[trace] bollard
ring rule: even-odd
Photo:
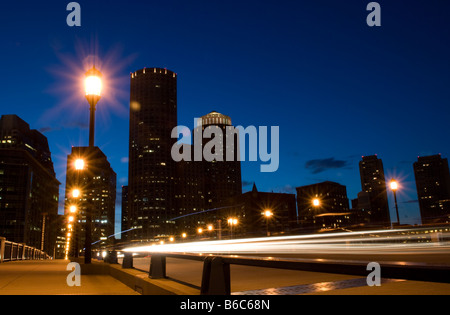
[[[224,262],[223,257],[209,257],[205,259],[204,264],[203,275],[202,280],[201,295],[230,295],[231,293],[230,265]]]
[[[209,257],[206,257],[203,263],[203,269],[202,278],[200,295],[207,295],[209,290],[210,277],[211,273],[211,262],[213,257],[207,256]]]
[[[122,268],[125,269],[132,269],[133,267],[133,254],[131,253],[125,253],[124,256],[122,264]]]
[[[161,255],[151,255],[151,260],[149,276],[152,279],[159,279],[166,278],[166,257]]]
[[[117,256],[117,252],[114,250],[110,251],[108,251],[106,259],[106,262],[110,264],[118,264]]]
[[[118,261],[117,252],[118,251],[114,250],[112,252],[111,260],[112,258],[111,263],[114,264],[118,264]]]

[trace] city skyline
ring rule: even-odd
[[[431,5],[419,4],[407,12],[401,5],[383,3],[383,26],[377,30],[365,26],[365,4],[352,3],[319,5],[311,3],[296,4],[244,3],[237,12],[232,5],[200,3],[189,6],[177,1],[157,5],[137,4],[142,10],[125,8],[123,13],[133,20],[130,26],[122,30],[116,1],[107,8],[80,2],[83,9],[83,23],[81,29],[71,29],[64,25],[65,12],[54,3],[38,4],[36,17],[29,12],[21,17],[28,20],[27,26],[38,25],[37,20],[46,21],[33,29],[20,28],[5,37],[6,57],[2,64],[5,71],[3,82],[6,90],[11,92],[0,97],[0,102],[14,106],[1,114],[16,114],[48,137],[58,179],[64,188],[66,160],[72,146],[87,145],[88,110],[77,82],[82,79],[83,67],[92,52],[98,53],[98,61],[110,77],[110,89],[98,106],[97,144],[106,154],[118,176],[118,196],[122,185],[128,184],[128,139],[129,73],[145,67],[166,67],[178,74],[179,124],[192,126],[194,117],[200,117],[214,110],[233,117],[234,125],[280,126],[280,169],[274,174],[259,173],[259,163],[242,162],[243,192],[250,191],[255,181],[260,191],[294,192],[296,187],[329,180],[347,186],[349,199],[354,199],[361,190],[358,164],[362,156],[377,154],[383,160],[387,180],[396,176],[406,189],[399,193],[401,221],[407,223],[417,223],[420,215],[412,165],[418,157],[442,153],[443,157],[450,156],[446,142],[450,132],[444,127],[449,113],[446,88],[450,82],[448,57],[450,50],[447,43],[440,43],[440,38],[448,38],[449,30],[443,27],[449,4],[435,2]],[[171,24],[157,16],[148,21],[141,13],[153,10],[171,13]],[[7,4],[5,11],[16,17],[21,12],[17,4]],[[141,28],[152,30],[149,41],[139,40],[146,34]],[[391,218],[395,218],[391,193],[389,195]],[[11,17],[2,15],[2,23],[11,23]],[[426,13],[432,14],[435,20],[421,19]],[[330,51],[335,51],[336,58],[325,58]],[[28,88],[27,93],[19,92],[22,84]],[[408,23],[408,33],[404,31],[405,18]],[[108,35],[109,28],[113,28],[115,36]],[[101,10],[106,13],[99,17],[95,12]],[[45,38],[29,35],[47,34]],[[30,46],[37,50],[31,55]],[[24,76],[34,79],[32,84]],[[68,89],[59,89],[68,83]]]

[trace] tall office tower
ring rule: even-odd
[[[174,223],[171,219],[176,215],[175,189],[176,173],[176,165],[171,156],[171,149],[176,140],[171,137],[172,129],[177,126],[177,75],[173,72],[166,69],[154,68],[147,68],[131,73],[130,110],[129,172],[129,202],[128,200],[130,226],[135,229],[127,234],[134,240],[152,240],[172,234]]]
[[[241,169],[241,164],[239,158],[239,135],[235,132],[230,117],[214,111],[202,117],[201,118],[201,129],[203,133],[203,148],[205,149],[209,142],[221,138],[216,138],[220,132],[223,136],[221,141],[214,142],[218,145],[210,151],[217,157],[210,161],[203,155],[203,175],[205,194],[205,205],[206,209],[213,209],[223,204],[223,202],[232,197],[242,194]],[[199,131],[198,126],[194,132],[194,144],[196,140],[196,133]],[[207,132],[211,132],[212,138],[204,137]],[[227,158],[227,151],[232,152]],[[230,156],[233,156],[230,162]],[[220,150],[217,153],[216,149]]]
[[[417,162],[413,164],[415,176],[418,196],[422,221],[422,224],[449,222],[450,220],[450,177],[448,161],[446,158],[444,159],[439,155],[432,156],[419,157]]]
[[[199,226],[203,226],[205,222],[204,219],[207,214],[202,212],[205,210],[205,175],[203,171],[203,162],[195,162],[192,157],[192,161],[181,161],[177,163],[177,192],[176,196],[177,204],[177,215],[176,226],[178,230],[176,234],[181,235],[182,233],[186,233],[190,234],[194,233]]]
[[[349,201],[347,194],[346,186],[333,182],[327,181],[320,183],[296,188],[297,192],[297,204],[299,220],[300,225],[304,228],[336,228],[351,225],[351,214],[349,211]]]
[[[128,235],[126,231],[130,230],[129,223],[128,202],[128,186],[122,186],[121,205],[121,233],[122,231],[121,237],[122,241],[124,241],[128,240]]]
[[[115,214],[116,192],[116,174],[111,167],[104,153],[97,147],[92,148],[86,147],[72,147],[72,151],[67,160],[65,207],[67,213],[73,205],[77,208],[76,214],[77,218],[74,227],[75,231],[74,235],[76,247],[74,251],[80,252],[84,247],[85,241],[85,228],[87,211],[90,211],[92,224],[91,226],[93,250],[100,249],[113,244],[114,240],[111,236],[115,234]],[[80,159],[84,161],[83,169],[77,169],[75,162]],[[79,190],[79,196],[73,195],[74,190]]]
[[[56,241],[59,191],[60,182],[56,179],[47,138],[36,130],[31,130],[28,124],[16,115],[3,115],[0,120],[0,234],[8,240],[29,245],[39,249],[43,248],[49,255],[53,255]]]
[[[391,223],[385,176],[383,164],[381,159],[380,159],[376,155],[372,156],[364,156],[359,164],[361,180],[362,191],[369,193],[370,201],[370,209],[367,211],[368,221],[370,225],[375,225],[390,226]]]

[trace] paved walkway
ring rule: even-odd
[[[69,261],[61,260],[47,260],[45,261],[25,261],[11,262],[0,264],[0,295],[138,295],[138,293],[112,277],[107,275],[81,275],[81,287],[68,287],[66,277],[72,272],[65,270]]]

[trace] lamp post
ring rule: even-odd
[[[102,75],[100,71],[94,67],[86,72],[85,83],[85,96],[89,104],[90,108],[89,136],[89,150],[92,155],[93,151],[94,145],[95,127],[95,116],[96,106],[101,97],[102,87]],[[86,211],[86,225],[85,230],[86,234],[85,239],[85,264],[90,264],[91,260],[92,252],[91,254],[92,244],[92,198],[88,198],[88,203]],[[91,188],[90,181],[87,186]]]
[[[266,220],[266,232],[267,236],[270,236],[269,225],[269,219],[273,216],[273,212],[270,210],[265,210],[263,214],[265,216]]]
[[[312,204],[316,211],[315,210],[316,215],[314,215],[314,219],[313,223],[315,229],[318,225],[316,221],[317,221],[317,212],[319,211],[322,204],[321,200],[319,198],[315,198],[312,200]]]
[[[102,76],[101,72],[94,67],[86,72],[85,84],[85,88],[86,98],[90,106],[90,113],[89,136],[89,146],[90,148],[94,147],[95,121],[95,116],[96,106],[101,97],[102,85],[102,79],[101,81]]]
[[[233,236],[233,225],[237,225],[238,224],[238,220],[235,218],[229,218],[228,221],[227,221],[230,226],[230,237],[232,240]]]
[[[395,204],[397,220],[397,224],[400,225],[399,212],[398,208],[397,195],[396,193],[399,188],[398,182],[397,181],[393,179],[390,183],[390,187],[393,192]]]

